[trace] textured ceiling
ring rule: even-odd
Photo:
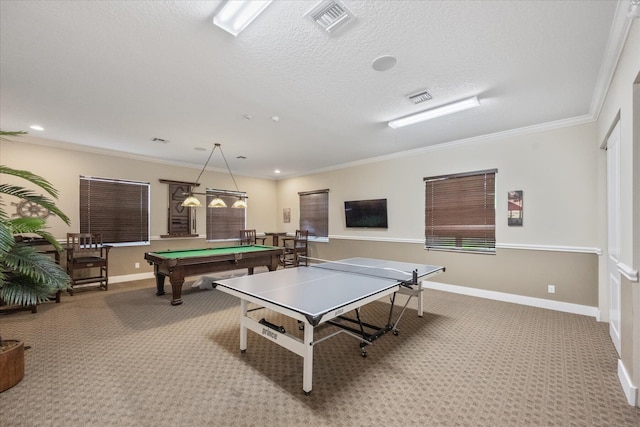
[[[280,169],[286,177],[448,142],[552,122],[597,116],[603,84],[607,85],[608,60],[617,1],[342,1],[356,17],[354,25],[331,37],[303,15],[320,1],[276,0],[237,38],[211,24],[220,1],[0,1],[0,6],[0,127],[4,130],[27,130],[38,137],[201,167],[208,154],[193,149],[220,143],[234,173],[275,178],[274,169]],[[481,107],[396,130],[385,125],[388,120],[478,94]],[[371,62],[383,54],[397,57],[397,66],[386,72],[373,71]],[[434,99],[415,106],[405,96],[427,89]],[[28,130],[34,122],[46,128],[41,132]],[[219,158],[213,164],[214,168],[225,168]],[[167,139],[169,143],[152,142],[153,137]]]

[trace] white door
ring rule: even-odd
[[[620,252],[620,153],[619,149],[620,127],[618,122],[608,139],[607,144],[607,166],[608,244],[608,263],[609,289],[609,303],[610,335],[614,345],[620,356],[620,334],[621,312],[620,275],[617,265],[618,265]]]

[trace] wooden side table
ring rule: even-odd
[[[265,236],[271,236],[272,238],[272,246],[279,246],[279,237],[283,237],[287,235],[287,233],[285,232],[264,232]]]

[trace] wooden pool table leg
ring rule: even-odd
[[[170,276],[170,280],[172,288],[172,298],[171,305],[178,305],[182,304],[181,294],[182,286],[185,280],[185,276],[184,272],[182,268],[175,268]]]
[[[156,280],[156,288],[157,288],[156,293],[157,297],[165,294],[164,287],[165,275],[159,272],[158,269],[158,264],[154,265],[154,273]]]
[[[267,265],[267,267],[269,271],[273,271],[277,270],[278,266],[280,263],[280,255],[276,255],[271,257],[271,261],[269,265]]]

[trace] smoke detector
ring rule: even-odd
[[[304,15],[308,17],[327,33],[333,33],[342,28],[355,21],[355,16],[342,4],[334,0],[323,0]]]

